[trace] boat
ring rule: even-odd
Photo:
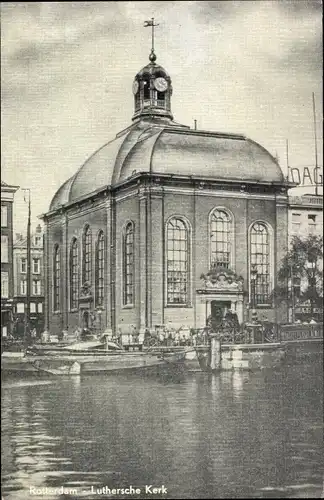
[[[185,351],[184,367],[188,371],[192,372],[201,371],[201,368],[198,356],[198,350],[196,346],[163,346],[155,345],[147,349],[147,352],[155,353],[159,353],[163,352],[164,354],[168,354]]]
[[[94,354],[90,352],[79,354],[64,353],[56,354],[46,354],[44,355],[26,354],[22,357],[1,355],[1,369],[2,373],[45,373],[53,375],[81,375],[89,373],[100,373],[114,371],[119,371],[141,369],[146,369],[154,367],[168,369],[182,366],[187,352],[184,349],[176,352],[158,352],[154,353],[142,351],[134,351],[114,350]]]
[[[59,343],[55,344],[51,343],[39,344],[35,344],[27,349],[27,354],[32,355],[51,355],[49,356],[60,355],[72,354],[76,355],[95,354],[99,353],[104,354],[111,351],[124,351],[123,347],[116,342],[106,340],[104,341],[96,339],[90,340],[79,341],[72,343]]]

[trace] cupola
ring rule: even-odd
[[[134,96],[134,113],[133,120],[143,117],[149,117],[153,116],[166,117],[172,120],[173,118],[171,111],[171,101],[172,89],[171,78],[162,66],[156,64],[157,57],[154,50],[154,27],[158,25],[154,23],[154,19],[145,22],[145,26],[152,26],[152,48],[149,57],[149,63],[136,74],[132,88]]]

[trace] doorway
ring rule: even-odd
[[[85,310],[83,313],[82,318],[82,328],[86,330],[89,330],[89,322],[90,318],[89,311]]]
[[[216,327],[220,325],[225,317],[227,311],[231,309],[231,301],[212,301],[211,304],[211,318],[212,322]]]

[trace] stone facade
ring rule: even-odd
[[[31,260],[30,313],[30,327],[32,331],[35,328],[39,334],[44,328],[44,253],[43,230],[39,224],[31,235]],[[14,305],[13,309],[15,326],[14,330],[15,336],[22,337],[24,333],[24,327],[27,285],[27,238],[20,234],[16,234],[13,249],[14,287]]]
[[[12,333],[13,321],[12,315],[13,311],[14,276],[13,269],[13,213],[14,193],[18,190],[18,186],[7,185],[4,181],[1,181],[1,335],[5,337]]]
[[[289,195],[288,229],[289,237],[290,240],[294,235],[302,238],[306,238],[311,234],[319,236],[323,236],[323,195],[308,194],[298,195]]]

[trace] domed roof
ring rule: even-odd
[[[137,74],[135,78],[141,78],[145,75],[155,76],[163,76],[167,78],[171,78],[170,77],[167,71],[161,66],[155,63],[151,62],[142,68]]]
[[[154,133],[143,140],[139,140],[129,153],[124,163],[120,174],[119,181],[125,181],[134,170],[139,171],[146,171],[162,174],[173,174],[187,176],[208,178],[212,180],[236,180],[246,182],[273,183],[280,183],[284,181],[284,176],[279,166],[271,154],[258,144],[242,136],[237,136],[226,134],[216,134],[187,130],[182,131],[170,128],[165,128]]]
[[[158,174],[169,174],[214,180],[230,180],[242,182],[257,182],[263,184],[280,184],[284,182],[284,176],[278,163],[270,153],[257,143],[241,135],[214,133],[189,129],[172,121],[154,118],[150,120],[141,120],[119,135],[112,141],[106,144],[91,156],[71,178],[62,185],[53,198],[50,207],[50,211],[83,198],[110,185],[113,186],[124,181],[136,173],[148,172]]]

